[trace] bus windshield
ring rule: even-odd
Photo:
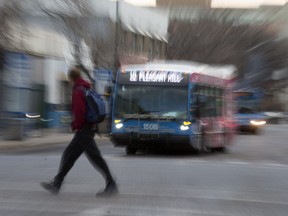
[[[187,115],[188,111],[187,106],[188,87],[170,86],[139,86],[133,85],[119,84],[117,90],[115,101],[115,118],[137,118],[148,117],[166,119],[187,119]]]

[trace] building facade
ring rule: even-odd
[[[66,74],[70,65],[65,50],[72,44],[58,27],[46,14],[34,14],[28,13],[25,17],[25,26],[20,26],[14,23],[11,34],[15,36],[15,40],[14,44],[17,50],[12,49],[8,52],[2,52],[4,57],[1,63],[1,73],[5,79],[1,79],[1,92],[0,96],[1,100],[1,116],[4,112],[17,113],[40,113],[45,122],[46,126],[50,128],[69,128],[71,88],[68,83]],[[135,7],[124,2],[119,3],[101,0],[97,0],[92,8],[95,14],[88,17],[82,17],[85,28],[85,36],[83,39],[90,49],[95,69],[107,69],[115,72],[116,67],[126,64],[142,63],[155,59],[164,59],[167,41],[167,34],[168,18],[167,14],[160,13],[144,8]],[[16,80],[25,80],[30,81],[24,86]],[[22,64],[28,65],[24,72],[17,68],[23,68]],[[16,60],[21,65],[13,64]],[[91,75],[94,76],[92,69]],[[115,15],[118,10],[118,16]],[[16,59],[22,59],[20,62]],[[75,19],[79,20],[79,16]],[[6,59],[10,59],[7,63]]]
[[[211,0],[157,0],[156,3],[157,7],[162,7],[185,6],[193,6],[206,7],[210,7],[211,5]]]

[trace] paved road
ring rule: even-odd
[[[63,146],[5,153],[0,156],[0,216],[15,216],[52,216],[56,215],[89,216],[128,216],[133,215],[180,216],[184,215],[207,216],[221,215],[230,216],[235,215],[260,216],[286,216],[288,211],[288,162],[287,158],[288,148],[288,127],[272,126],[267,128],[264,134],[260,136],[248,135],[238,135],[235,141],[235,145],[230,147],[227,154],[210,154],[201,156],[182,154],[141,154],[131,157],[125,155],[123,149],[116,149],[107,144],[100,143],[101,149],[120,185],[120,196],[110,199],[95,198],[95,193],[105,185],[101,177],[92,167],[83,155],[67,178],[62,193],[58,196],[52,196],[41,189],[39,185],[40,181],[51,178],[57,170],[61,152]]]

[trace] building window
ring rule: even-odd
[[[133,51],[136,51],[137,39],[137,34],[133,34],[133,42],[132,47]]]
[[[150,42],[149,55],[152,60],[155,56],[155,40],[153,39],[151,39]]]
[[[160,52],[161,42],[159,41],[157,41],[156,48],[156,58],[160,58]]]
[[[60,111],[65,111],[70,109],[71,101],[71,90],[69,86],[69,82],[67,81],[60,81],[60,103],[58,107],[57,105],[57,109]]]
[[[163,59],[165,56],[166,45],[165,42],[161,42],[160,55]]]
[[[160,46],[159,41],[155,40],[153,40],[153,57],[155,58],[159,58],[160,52]]]
[[[140,37],[140,48],[139,49],[141,53],[144,51],[144,36],[142,35],[138,36]]]
[[[153,43],[151,40],[148,53],[149,59],[153,59]]]
[[[127,38],[127,34],[126,31],[123,31],[122,35],[121,46],[124,47],[125,47]]]

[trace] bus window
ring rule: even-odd
[[[200,104],[200,100],[201,90],[202,90],[200,85],[196,84],[191,88],[190,93],[190,113],[192,118],[200,118],[200,108],[201,110]]]
[[[202,85],[198,85],[198,84],[191,89],[190,110],[192,112],[192,116],[193,118],[206,117],[209,111],[207,108],[208,108],[209,96],[209,91],[207,87]]]
[[[200,110],[201,114],[202,117],[206,117],[210,116],[210,100],[209,91],[209,87],[205,86],[202,86],[203,89],[201,97],[200,96],[201,100],[200,101],[202,109]]]
[[[213,97],[211,95],[211,87],[208,87],[207,85],[206,89],[207,95],[206,110],[206,117],[210,117],[213,116]]]
[[[216,108],[217,116],[223,116],[223,102],[224,104],[223,96],[224,90],[220,88],[216,88]]]
[[[197,84],[191,90],[191,99],[190,106],[193,110],[191,111],[196,112],[196,106],[198,110],[198,115],[202,117],[212,117],[223,116],[224,100],[224,90],[220,88],[216,87],[212,87],[203,85],[199,85]],[[195,115],[192,116],[195,117]]]

